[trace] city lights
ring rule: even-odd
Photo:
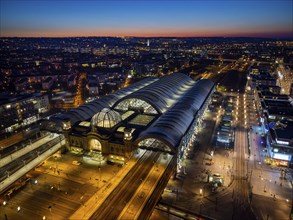
[[[165,1],[150,2],[146,1],[89,1],[85,3],[81,1],[24,1],[1,1],[1,31],[0,44],[1,60],[0,101],[0,216],[5,219],[121,219],[175,218],[246,219],[287,219],[293,212],[291,196],[292,192],[293,123],[292,118],[293,81],[292,1],[243,1],[227,2]]]

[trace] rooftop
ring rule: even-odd
[[[273,139],[277,138],[278,139],[284,139],[293,141],[293,121],[291,120],[284,120],[280,123],[276,123],[278,124],[272,128],[270,128],[270,132]]]

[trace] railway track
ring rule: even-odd
[[[119,215],[135,193],[137,189],[141,183],[146,177],[154,164],[158,158],[160,154],[159,152],[153,152],[147,151],[140,159],[132,169],[132,171],[127,174],[124,178],[119,184],[106,199],[103,203],[94,213],[89,219],[117,219]]]
[[[247,146],[247,136],[246,129],[242,127],[237,127],[235,137],[235,147],[234,149],[236,153],[235,168],[235,172],[233,184],[231,186],[233,202],[233,210],[232,219],[247,220],[251,219],[252,220],[256,219],[253,213],[252,213],[248,197],[249,195],[249,189],[247,172],[247,168],[245,154],[245,150]]]

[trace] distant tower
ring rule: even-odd
[[[148,38],[147,43],[147,47],[151,46],[150,45],[150,42]]]

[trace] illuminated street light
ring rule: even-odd
[[[200,190],[200,195],[202,195],[202,191],[203,192],[201,188]]]
[[[6,201],[3,201],[3,206],[4,206],[8,203]]]
[[[17,208],[17,212],[19,212],[21,208],[20,207],[19,205]]]

